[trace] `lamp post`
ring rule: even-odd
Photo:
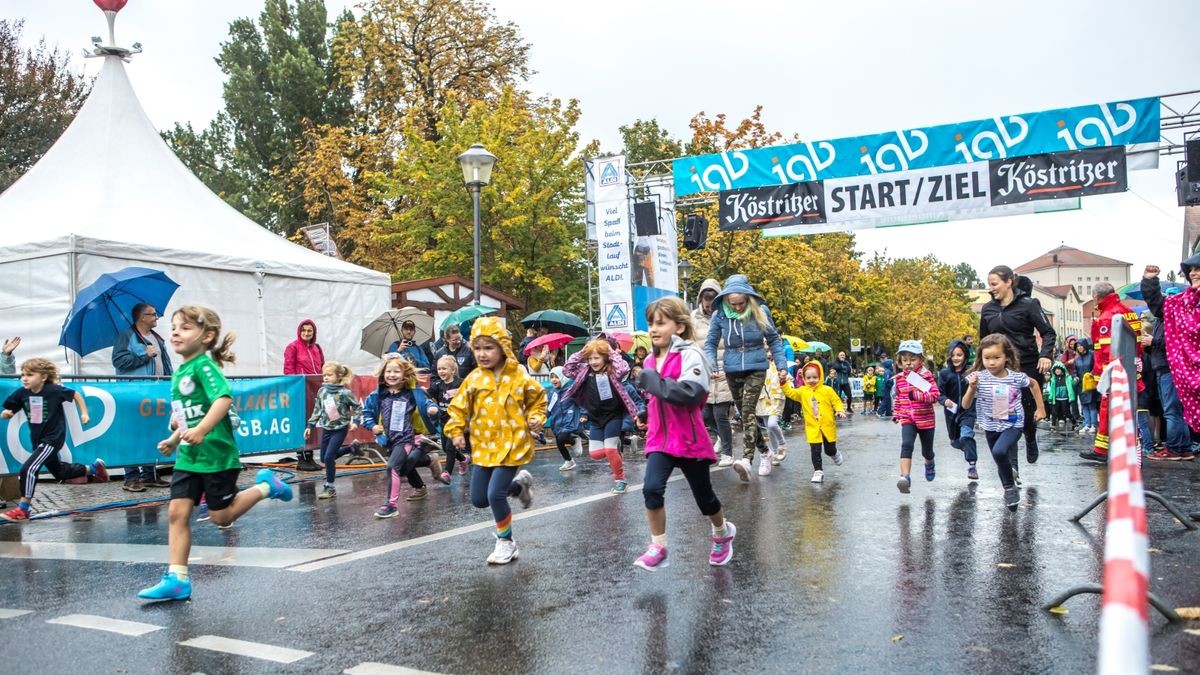
[[[687,304],[687,286],[690,274],[694,266],[691,262],[685,259],[678,262],[677,267],[683,281],[683,294],[682,294],[685,305]]]
[[[479,144],[473,144],[468,150],[461,154],[457,158],[463,173],[465,185],[472,191],[473,201],[473,225],[474,255],[473,300],[475,305],[480,305],[481,291],[480,242],[481,235],[480,210],[480,189],[489,184],[491,173],[497,158],[486,150]]]

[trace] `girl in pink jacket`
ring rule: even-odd
[[[691,342],[694,329],[688,309],[678,297],[665,297],[651,303],[645,311],[653,350],[637,379],[637,385],[647,393],[646,421],[639,420],[639,425],[647,429],[645,452],[647,456],[644,478],[643,494],[652,541],[645,553],[634,562],[636,566],[652,571],[668,566],[664,496],[667,480],[675,468],[679,468],[688,482],[701,513],[710,519],[712,530],[712,546],[709,561],[714,566],[726,565],[732,558],[732,543],[737,531],[733,523],[725,520],[721,504],[714,492],[709,477],[709,467],[717,458],[703,422],[702,411],[708,395],[709,367],[703,353]]]
[[[933,446],[936,416],[934,410],[939,398],[939,391],[934,374],[924,366],[925,359],[921,342],[917,340],[906,340],[901,342],[898,352],[898,356],[902,369],[894,378],[894,395],[893,422],[900,424],[902,433],[900,475],[897,486],[901,493],[908,494],[911,487],[910,471],[915,442],[919,437],[923,457],[925,461],[925,477],[928,482],[935,479],[935,470]]]

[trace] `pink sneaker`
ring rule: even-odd
[[[467,460],[462,460],[464,461],[459,462],[457,470],[460,476],[467,474],[468,464]]]
[[[712,550],[710,554],[710,565],[717,566],[723,566],[729,563],[732,558],[733,552],[733,541],[736,535],[736,529],[732,522],[725,520],[726,536],[712,538],[713,544]]]
[[[444,484],[449,485],[451,482],[451,476],[448,472],[443,471],[440,475],[440,481]]]
[[[667,559],[667,551],[666,547],[651,543],[644,554],[634,561],[634,565],[649,571],[653,571],[669,566],[669,562]]]

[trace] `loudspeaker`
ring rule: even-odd
[[[706,219],[701,215],[693,214],[689,214],[685,220],[684,233],[684,249],[691,250],[703,249],[706,244],[708,229],[708,224]]]
[[[1186,178],[1188,182],[1195,183],[1200,182],[1200,138],[1196,139],[1188,140],[1185,145],[1186,149],[1186,163],[1187,173]]]
[[[1200,205],[1200,180],[1192,180],[1188,176],[1191,171],[1191,165],[1178,169],[1176,177],[1177,203],[1179,207]]]
[[[661,234],[658,221],[658,215],[655,202],[651,201],[634,202],[634,211],[636,231],[639,237],[648,236],[655,236]]]

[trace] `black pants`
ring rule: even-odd
[[[571,461],[573,458],[571,452],[576,439],[582,438],[581,434],[574,432],[555,434],[556,447],[565,461]]]
[[[997,471],[1003,487],[1007,489],[1014,486],[1013,470],[1017,467],[1017,443],[1021,435],[1021,430],[1015,427],[1001,431],[985,431],[985,437],[997,466]]]
[[[675,457],[662,452],[652,452],[647,455],[644,477],[643,493],[645,508],[650,511],[664,508],[664,495],[668,478],[675,468],[679,468],[685,476],[697,505],[702,515],[711,516],[720,511],[721,504],[712,487],[710,479],[710,463],[702,460]]]
[[[87,467],[81,464],[60,462],[58,454],[61,449],[50,444],[42,443],[35,447],[29,458],[23,463],[19,477],[19,485],[22,498],[27,501],[32,499],[36,485],[38,473],[43,466],[58,480],[63,481],[87,475],[88,471]]]
[[[822,470],[822,448],[825,455],[833,457],[837,454],[836,441],[824,440],[820,442],[810,443],[811,458],[814,470]]]
[[[732,430],[729,417],[731,402],[705,404],[702,413],[704,423],[711,433],[716,433],[719,443],[718,454],[732,455]]]
[[[1064,420],[1070,421],[1074,424],[1076,420],[1072,412],[1072,402],[1064,399],[1062,400],[1056,400],[1053,405],[1052,423],[1056,424]]]
[[[922,456],[928,463],[934,459],[933,444],[935,432],[935,428],[925,429],[918,429],[914,424],[902,424],[901,428],[902,434],[901,459],[912,459],[916,440],[920,439]]]
[[[1023,433],[1026,444],[1027,459],[1031,464],[1037,461],[1039,450],[1037,440],[1037,424],[1034,416],[1037,406],[1031,387],[1022,388],[1022,405],[1024,416],[1024,424]],[[1036,369],[1036,362],[1029,366],[1022,366],[1022,371],[1033,381],[1041,385],[1043,381],[1041,373]]]
[[[853,399],[851,386],[849,382],[846,382],[837,384],[834,388],[840,397],[844,398],[845,402],[845,406],[847,410],[852,412],[853,404]]]
[[[454,446],[451,439],[443,433],[441,437],[441,446],[445,461],[444,470],[448,473],[452,473],[456,462],[466,462],[469,455],[470,449],[469,439],[467,439],[466,454]]]

